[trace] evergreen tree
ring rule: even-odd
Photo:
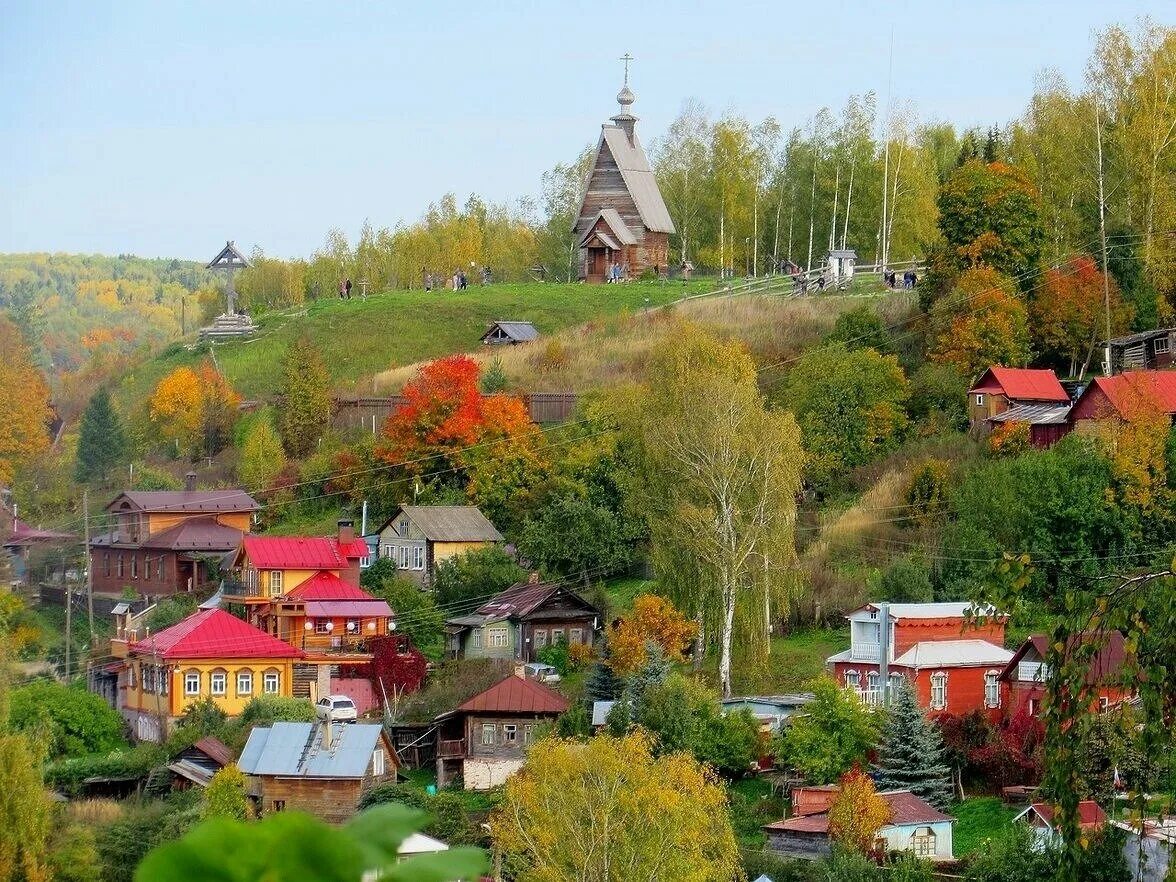
[[[874,770],[878,791],[909,790],[936,808],[945,809],[950,802],[952,793],[949,768],[944,760],[946,750],[939,731],[926,717],[918,705],[915,693],[909,683],[905,683],[892,693],[892,703],[879,745]]]
[[[112,470],[121,464],[126,454],[127,442],[120,419],[112,404],[108,391],[101,387],[91,398],[82,416],[76,459],[75,478],[80,483],[88,483],[92,481],[104,481]]]
[[[614,673],[606,657],[597,661],[587,675],[584,687],[584,696],[586,701],[590,703],[598,701],[615,701],[621,690],[622,685]]]
[[[284,402],[280,422],[280,434],[287,450],[293,457],[302,457],[314,450],[321,435],[328,428],[331,410],[330,377],[320,353],[305,333],[291,343],[284,357],[282,393]]]

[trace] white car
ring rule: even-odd
[[[358,717],[357,709],[352,699],[344,695],[332,695],[321,698],[315,705],[317,716],[323,720],[329,716],[334,722],[355,722]]]
[[[524,665],[524,670],[526,678],[535,680],[544,683],[553,683],[561,681],[561,677],[556,668],[549,664],[532,662]]]

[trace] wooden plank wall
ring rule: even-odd
[[[407,402],[403,395],[381,397],[335,398],[332,410],[332,427],[338,430],[360,429],[379,432],[384,423],[394,410]],[[539,424],[560,424],[570,419],[578,404],[578,392],[539,392],[522,396],[527,405],[532,421]]]

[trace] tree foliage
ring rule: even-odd
[[[107,389],[103,386],[92,396],[82,416],[76,456],[75,479],[80,483],[105,482],[112,470],[122,464],[127,453],[127,442],[121,421],[113,406]]]
[[[872,780],[856,766],[839,779],[839,791],[829,807],[829,833],[830,839],[847,849],[864,854],[872,850],[878,831],[890,821],[890,806],[880,797]]]
[[[250,429],[241,446],[238,467],[238,476],[243,486],[251,492],[258,492],[274,489],[281,474],[286,466],[286,458],[281,439],[267,415],[263,414]]]
[[[246,778],[235,763],[231,763],[216,772],[204,791],[203,797],[204,801],[203,812],[204,818],[222,817],[242,821],[249,819],[251,815],[249,802],[246,792]]]
[[[0,486],[11,486],[16,468],[47,447],[50,413],[48,385],[34,363],[32,354],[20,331],[4,314],[0,313],[0,351],[5,355],[0,361],[0,388],[5,391],[0,397]]]
[[[1070,376],[1083,377],[1099,342],[1107,338],[1106,307],[1110,308],[1110,331],[1112,335],[1122,334],[1130,327],[1135,309],[1124,301],[1114,279],[1105,279],[1092,258],[1081,254],[1059,268],[1045,270],[1040,288],[1032,303],[1031,313],[1033,330],[1045,352],[1068,361]]]
[[[99,696],[81,688],[67,686],[48,680],[38,680],[11,690],[9,723],[14,730],[29,733],[43,742],[48,758],[75,757],[111,751],[124,746],[123,732],[124,724],[120,715]]]
[[[186,454],[211,456],[223,448],[230,440],[240,398],[226,379],[210,360],[204,360],[196,369],[180,367],[163,377],[156,386],[149,400],[150,417],[163,443],[174,443],[179,451]]]
[[[291,456],[302,458],[316,448],[320,439],[329,426],[332,405],[330,375],[318,349],[307,335],[303,334],[291,342],[285,353],[282,366],[282,402],[278,427],[284,446]]]
[[[952,798],[949,770],[944,760],[946,751],[939,731],[919,707],[913,687],[905,680],[901,687],[892,691],[892,703],[878,743],[877,757],[874,763],[874,777],[880,790],[908,790],[937,808],[946,809]]]
[[[649,736],[637,733],[618,738],[603,734],[584,742],[547,738],[533,745],[524,768],[507,782],[501,803],[492,815],[491,826],[496,848],[520,860],[519,882],[572,882],[579,879],[619,882],[636,878],[676,879],[685,882],[725,882],[738,872],[738,851],[726,809],[726,794],[719,782],[690,756],[679,752],[655,758]]]
[[[484,601],[523,579],[526,573],[500,545],[487,545],[445,559],[437,564],[432,587],[438,604],[443,607],[451,607],[457,603],[465,601]]]
[[[629,613],[612,624],[608,632],[609,665],[617,676],[624,677],[646,665],[650,644],[659,648],[663,657],[671,661],[682,661],[685,649],[697,633],[697,625],[686,617],[667,599],[651,594],[643,594],[636,597]]]
[[[386,601],[396,614],[397,628],[398,633],[405,635],[418,650],[433,661],[440,660],[444,647],[444,617],[432,594],[423,590],[411,580],[398,576],[385,579],[378,585],[368,589],[372,594]]]
[[[987,266],[979,266],[965,271],[948,294],[936,301],[929,314],[928,355],[933,362],[950,366],[963,376],[974,380],[991,365],[1024,366],[1030,358],[1030,340],[1027,312],[1010,278]]]
[[[577,495],[566,495],[551,501],[525,523],[519,542],[520,554],[544,572],[573,577],[588,585],[593,575],[601,577],[617,570],[628,561],[631,551],[625,540],[619,520],[613,511]]]
[[[876,742],[880,731],[879,717],[847,690],[840,688],[832,679],[823,678],[810,685],[815,699],[806,705],[803,714],[799,715],[784,728],[776,748],[779,759],[802,774],[807,781],[816,784],[832,784],[856,765],[863,763]]]

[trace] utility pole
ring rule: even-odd
[[[90,530],[88,500],[88,489],[83,489],[83,506],[84,540],[85,545],[84,553],[85,578],[87,602],[88,621],[91,645],[93,647],[95,636],[92,576],[92,563],[90,549]]]
[[[65,608],[65,643],[64,670],[65,682],[68,684],[70,677],[71,649],[72,637],[72,615],[71,611],[72,603],[72,593],[68,581],[63,580],[63,593]]]
[[[1104,345],[1104,374],[1108,376],[1112,375],[1110,339],[1111,339],[1111,319],[1109,289],[1109,271],[1105,211],[1103,153],[1101,135],[1101,124],[1100,101],[1096,91],[1095,97],[1096,135],[1097,145],[1099,216],[1102,260],[1106,339]]]

